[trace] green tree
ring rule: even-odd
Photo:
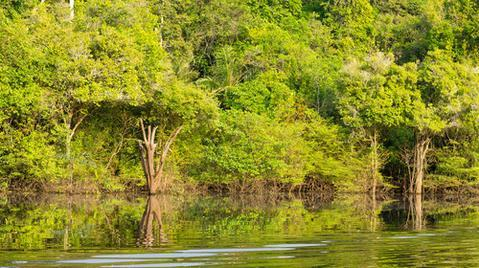
[[[416,106],[415,111],[414,127],[415,133],[415,143],[412,155],[410,176],[411,180],[411,191],[418,194],[422,193],[422,188],[426,170],[427,160],[427,155],[429,151],[432,137],[437,136],[441,137],[448,129],[459,129],[463,127],[463,119],[468,117],[472,113],[477,114],[478,93],[479,87],[478,81],[479,75],[476,67],[466,62],[460,62],[453,59],[450,52],[442,50],[434,50],[429,53],[424,61],[420,66],[419,73],[418,87],[421,93],[422,102]]]
[[[355,131],[364,132],[370,144],[370,175],[372,180],[370,189],[375,193],[378,180],[382,177],[380,171],[382,158],[380,154],[380,133],[382,129],[398,126],[409,123],[414,112],[414,103],[421,97],[415,89],[417,77],[415,71],[415,65],[398,66],[394,64],[392,55],[386,55],[380,52],[369,55],[362,62],[356,59],[352,60],[344,66],[344,89],[340,94],[339,100],[340,112],[346,125],[352,127]]]

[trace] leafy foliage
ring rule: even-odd
[[[0,3],[0,175],[2,188],[56,185],[60,192],[68,184],[90,191],[117,191],[143,184],[136,143],[139,118],[158,127],[159,141],[165,141],[173,129],[183,126],[167,165],[168,174],[180,179],[205,183],[228,184],[248,182],[276,182],[298,184],[312,180],[328,181],[339,187],[347,185],[362,189],[366,188],[370,156],[381,157],[382,171],[392,185],[402,185],[409,163],[405,156],[424,141],[424,168],[433,180],[452,180],[459,185],[477,180],[477,124],[479,102],[478,39],[478,4],[471,0],[458,1],[406,0],[376,1],[357,0],[351,1],[310,0],[296,1],[177,1],[165,0],[117,1],[75,0],[75,16],[71,19],[68,5],[60,1],[8,1]]]

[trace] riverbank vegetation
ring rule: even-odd
[[[377,192],[386,189],[416,193],[427,191],[462,190],[477,187],[479,180],[479,4],[472,0],[446,0],[334,1],[330,0],[254,1],[91,0],[62,1],[57,0],[9,0],[0,2],[0,181],[2,189],[40,190],[80,192],[121,191],[140,188],[159,173],[155,186],[158,191],[170,191],[181,184],[247,190],[263,184],[276,189],[318,191],[327,185],[340,190]],[[147,136],[157,137],[156,159],[148,160]],[[145,151],[141,158],[138,140]],[[144,133],[139,122],[145,122]]]

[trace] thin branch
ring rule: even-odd
[[[157,174],[158,175],[163,168],[169,149],[171,145],[174,141],[179,133],[183,127],[184,126],[180,126],[171,134],[164,146],[163,149],[162,156],[161,154],[160,160],[157,164],[156,170]]]
[[[88,113],[84,113],[86,114],[83,114],[75,124],[72,130],[71,131],[70,135],[70,139],[73,138],[74,135],[77,129],[82,122],[88,115]]]
[[[155,141],[155,137],[158,126],[155,126],[153,129],[151,136],[151,143],[155,146],[156,146]]]
[[[148,142],[150,145],[151,141],[151,125],[148,125],[147,129],[148,133]]]
[[[111,155],[107,163],[106,168],[107,169],[109,169],[112,163],[114,158],[121,150],[123,146],[124,142],[128,140],[129,139],[125,137],[127,134],[129,124],[130,126],[131,120],[123,118],[123,125],[121,134],[120,139],[120,141]]]
[[[140,119],[140,124],[143,136],[143,139],[146,144],[147,140],[145,130],[144,124],[142,119]]]
[[[110,157],[107,163],[106,168],[107,169],[109,169],[112,163],[114,158],[120,151],[123,145],[124,140],[123,137],[122,138],[113,152]]]
[[[146,180],[147,178],[148,185],[150,185],[150,178],[149,173],[147,169],[146,162],[146,154],[144,146],[144,143],[140,140],[136,140],[138,141],[138,145],[140,152],[141,159],[141,163],[144,173]]]

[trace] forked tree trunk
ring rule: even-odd
[[[141,156],[141,162],[144,173],[147,183],[148,190],[151,195],[157,193],[162,182],[163,178],[163,172],[165,161],[169,152],[170,147],[183,127],[179,126],[169,137],[161,149],[161,153],[158,158],[156,152],[158,144],[155,141],[156,132],[158,127],[157,126],[153,127],[150,125],[145,128],[143,121],[144,120],[140,120],[140,124],[143,136],[143,140],[138,140],[138,144]]]
[[[416,194],[422,194],[423,187],[423,183],[427,166],[427,154],[429,150],[429,146],[431,140],[428,135],[417,134],[416,141],[414,148],[413,157],[413,161],[412,170],[410,176],[410,187],[409,192]]]

